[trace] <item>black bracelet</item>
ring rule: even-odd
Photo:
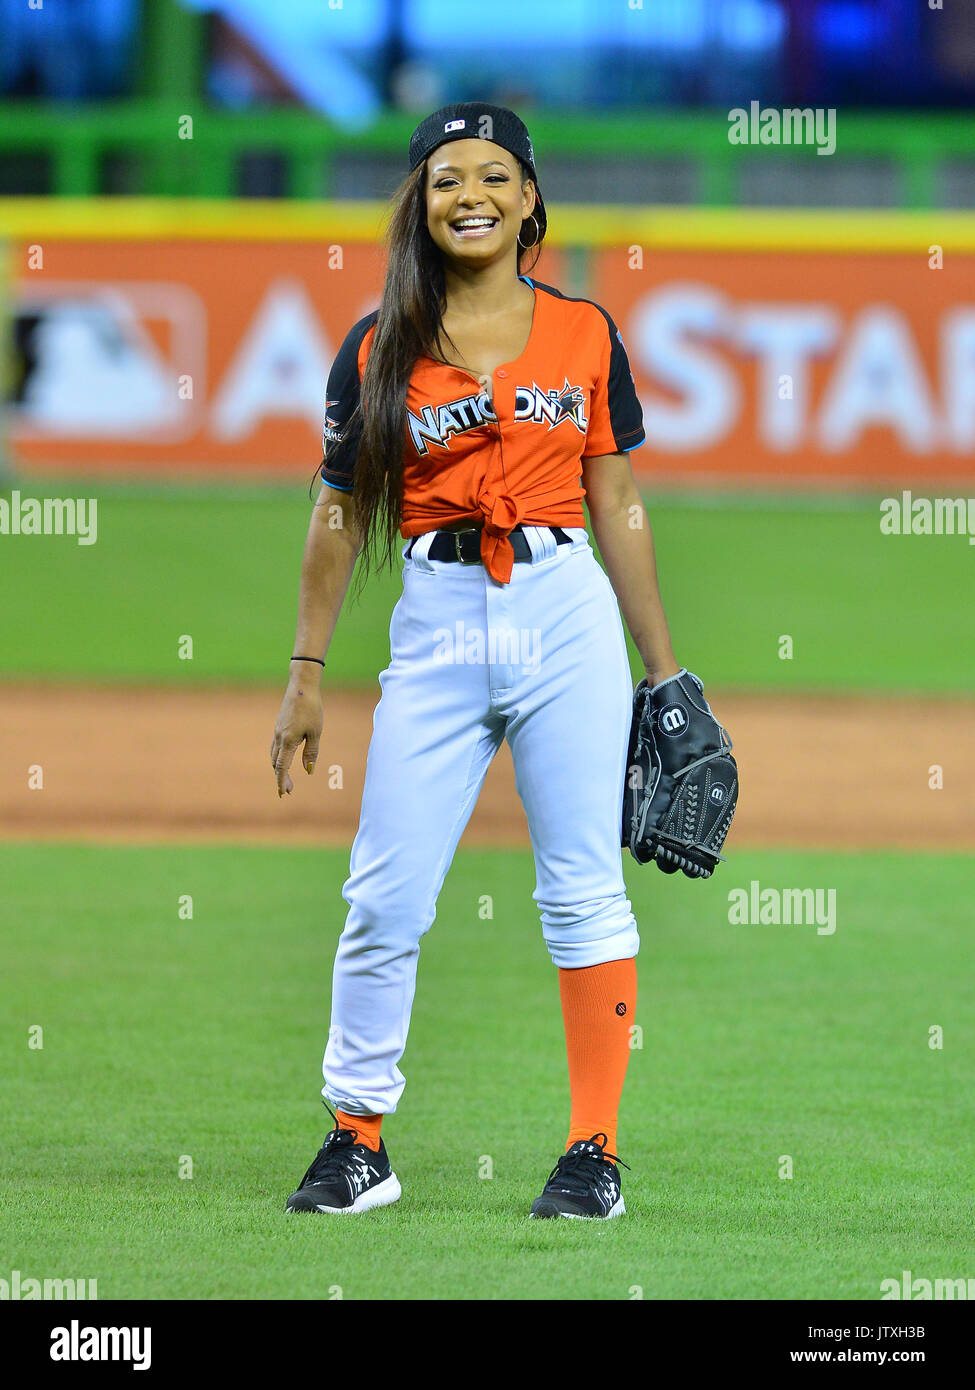
[[[325,662],[317,658],[301,656],[293,656],[290,661],[295,661],[295,660],[315,662],[324,668]]]

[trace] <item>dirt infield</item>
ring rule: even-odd
[[[278,800],[270,767],[269,747],[280,691],[204,691],[0,685],[0,836],[7,838],[67,838],[119,842],[276,842],[296,845],[349,844],[356,828],[375,695],[329,692],[326,701],[326,731],[318,768],[311,781],[298,769],[294,795]],[[923,847],[971,848],[975,839],[975,702],[929,698],[784,697],[708,694],[734,739],[744,787],[730,847],[785,845],[810,848]],[[470,845],[526,845],[527,827],[515,790],[510,755],[505,747],[492,767],[463,843]],[[943,764],[943,790],[929,789],[929,767]]]

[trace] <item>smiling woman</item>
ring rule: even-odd
[[[298,747],[309,773],[318,755],[323,716],[317,685],[355,558],[390,560],[403,538],[403,592],[392,618],[390,664],[382,675],[346,897],[350,908],[336,954],[323,1095],[336,1109],[336,1124],[287,1204],[290,1211],[355,1212],[396,1201],[401,1191],[380,1137],[381,1118],[395,1110],[406,1082],[398,1066],[405,1048],[421,937],[432,924],[442,883],[493,756],[507,739],[532,838],[542,930],[558,972],[569,1060],[571,1114],[567,1144],[529,1214],[535,1217],[616,1217],[625,1211],[614,1145],[636,999],[637,928],[622,878],[620,821],[632,695],[619,602],[654,688],[686,675],[675,660],[657,586],[652,537],[626,454],[643,441],[642,414],[620,335],[605,309],[529,279],[525,262],[545,237],[546,223],[528,130],[510,110],[467,103],[439,110],[419,125],[410,142],[410,166],[390,220],[388,268],[380,308],[352,327],[335,360],[327,383],[323,488],[311,522],[303,566],[295,654],[271,749],[279,795],[293,790],[289,770]],[[585,527],[584,496],[609,577],[595,560]]]
[[[444,145],[427,160],[427,225],[431,238],[446,258],[452,258],[460,242],[466,247],[450,270],[454,285],[442,318],[442,359],[474,374],[490,396],[489,380],[500,366],[521,357],[532,329],[536,297],[530,284],[512,276],[506,258],[495,262],[498,268],[491,272],[490,265],[499,242],[510,241],[513,228],[516,242],[527,219],[535,221],[536,188],[517,158],[489,141],[470,139]]]
[[[476,378],[486,400],[493,395],[486,379],[502,364],[521,356],[531,329],[535,295],[519,275],[535,266],[548,222],[539,190],[531,140],[521,120],[504,108],[467,104],[449,108],[421,123],[410,142],[410,173],[396,196],[388,233],[388,266],[379,314],[361,323],[373,332],[367,359],[354,365],[357,388],[361,365],[361,395],[346,425],[349,449],[359,449],[356,467],[356,513],[366,565],[376,559],[389,564],[396,552],[404,487],[402,450],[403,416],[412,377],[418,360],[448,362]],[[360,406],[367,397],[373,403],[367,413]]]

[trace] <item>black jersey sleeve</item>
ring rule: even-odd
[[[358,358],[361,345],[366,334],[376,321],[378,315],[374,312],[356,323],[345,338],[332,364],[327,381],[324,409],[322,480],[329,486],[345,491],[352,491],[354,468],[362,431],[360,406],[361,398]]]
[[[625,348],[617,326],[605,310],[596,305],[605,322],[607,332],[592,401],[590,421],[583,457],[625,452],[636,449],[645,439],[643,413]]]

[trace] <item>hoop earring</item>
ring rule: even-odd
[[[537,219],[534,214],[530,214],[526,220],[531,220],[535,223],[536,233],[533,241],[528,244],[522,243],[519,232],[517,239],[517,244],[523,249],[530,249],[538,244],[540,237],[541,229]]]

